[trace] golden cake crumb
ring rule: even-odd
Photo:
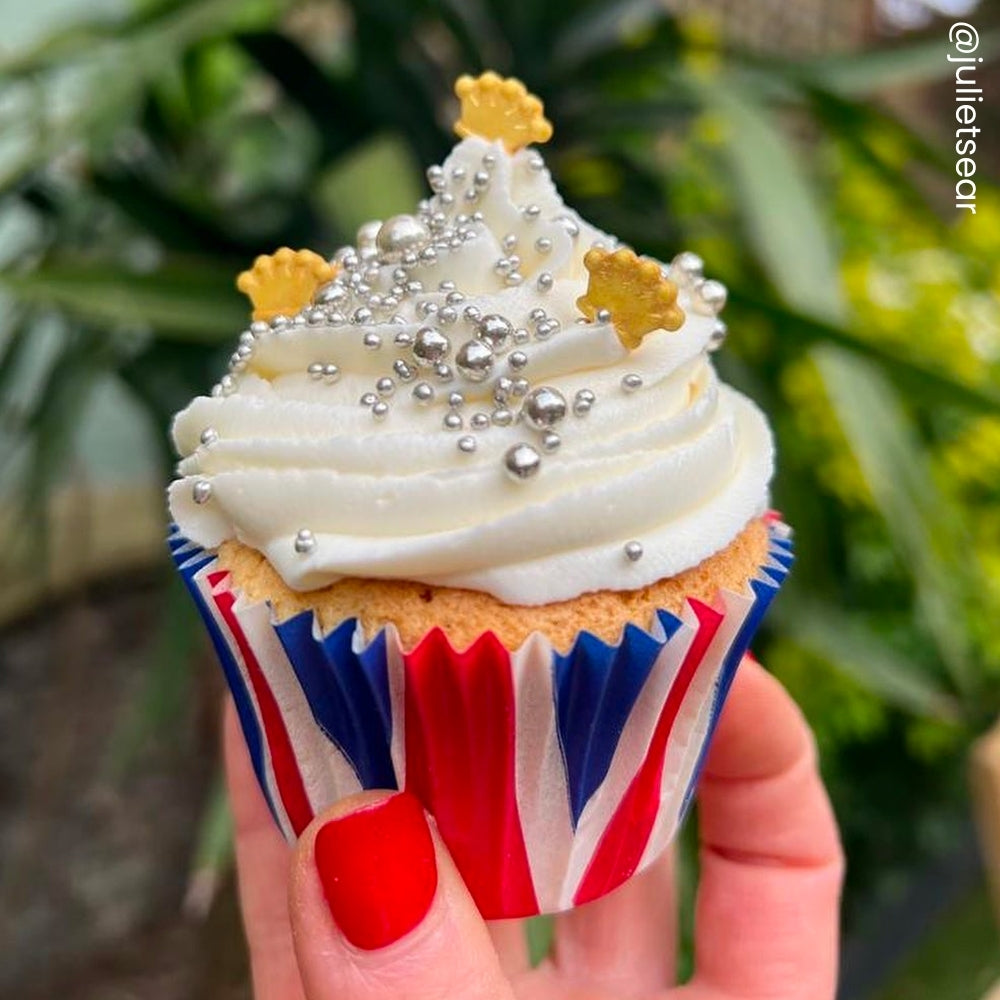
[[[633,591],[604,590],[583,594],[570,600],[541,605],[523,606],[505,604],[487,593],[456,588],[430,586],[407,581],[346,578],[319,590],[300,592],[290,589],[260,552],[233,540],[223,543],[218,552],[221,566],[231,572],[234,586],[252,600],[269,600],[279,620],[286,620],[305,610],[315,609],[324,632],[348,618],[357,617],[369,637],[390,622],[396,625],[405,649],[412,648],[429,630],[438,625],[457,649],[465,649],[483,632],[491,629],[508,649],[517,649],[533,631],[545,633],[558,649],[567,649],[582,628],[611,643],[617,640],[625,624],[631,622],[648,629],[658,608],[678,614],[688,596],[711,604],[720,589],[741,593],[768,556],[768,530],[764,519],[755,519],[726,548],[681,574]]]

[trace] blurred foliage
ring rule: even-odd
[[[717,360],[724,377],[756,398],[773,419],[781,454],[774,500],[799,533],[799,562],[758,650],[799,699],[815,728],[851,859],[851,895],[944,841],[962,795],[962,750],[1000,711],[1000,193],[979,168],[977,216],[955,216],[946,144],[918,133],[878,98],[881,86],[928,83],[951,72],[938,44],[919,42],[867,53],[798,61],[740,51],[705,17],[677,20],[653,0],[355,0],[306,4],[288,0],[144,0],[126,14],[65,28],[35,48],[0,57],[0,294],[0,475],[19,486],[27,515],[42,522],[46,498],[72,461],[79,418],[97,381],[111,376],[127,388],[161,439],[164,479],[173,463],[165,432],[171,413],[214,382],[247,315],[231,280],[257,253],[285,244],[326,250],[350,241],[359,221],[410,206],[422,189],[421,167],[440,161],[451,145],[451,82],[460,73],[490,67],[519,76],[544,99],[557,132],[545,155],[567,200],[594,223],[660,259],[694,248],[731,290],[730,341]],[[170,626],[153,661],[147,725],[157,721],[158,690],[177,702],[184,687],[168,680],[186,648]],[[998,37],[984,32],[981,53],[994,59]]]

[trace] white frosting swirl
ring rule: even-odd
[[[438,213],[436,258],[407,265],[405,281],[423,284],[374,309],[372,321],[305,323],[241,338],[246,347],[224,392],[196,399],[175,418],[173,435],[183,459],[169,493],[171,513],[186,536],[209,549],[232,537],[261,551],[291,588],[310,591],[344,576],[403,579],[486,591],[511,604],[535,604],[567,599],[593,589],[635,589],[695,565],[728,544],[767,504],[774,452],[767,422],[753,403],[719,381],[706,352],[716,318],[693,311],[687,289],[678,298],[687,318],[679,331],[652,333],[636,351],[626,351],[609,323],[582,323],[576,301],[588,284],[582,256],[596,242],[615,243],[565,207],[535,149],[508,155],[502,147],[473,137],[458,144],[445,165],[439,192],[422,207],[425,220]],[[476,332],[462,312],[468,306],[507,317],[515,326],[535,330],[531,312],[541,307],[560,327],[550,338],[517,345],[529,360],[523,371],[511,371],[508,354],[498,357],[489,380],[440,383],[432,371],[417,372],[436,388],[433,402],[420,406],[399,378],[383,421],[358,399],[411,353],[393,340],[436,320],[425,303],[447,309],[443,281],[464,295],[456,322],[433,322],[452,342],[452,354]],[[558,389],[572,409],[556,429],[562,446],[543,456],[539,473],[523,483],[504,474],[504,454],[520,441],[541,449],[540,436],[522,421],[471,431],[472,414],[492,412],[495,380],[503,374]],[[399,292],[400,265],[369,260],[362,279],[371,289],[340,308],[350,314],[372,296]],[[452,390],[464,393],[463,431],[445,430],[442,424]],[[521,284],[510,285],[496,262],[517,253]],[[574,396],[586,387],[597,399],[587,416],[572,414]],[[338,381],[312,377],[306,370],[316,363],[337,364]],[[473,202],[464,199],[478,171],[489,176]],[[633,562],[623,552],[630,539],[642,543],[643,557]],[[642,388],[627,393],[621,379],[630,372],[642,377]],[[456,447],[460,435],[476,438],[471,454]],[[294,544],[302,528],[312,533],[312,548]],[[379,350],[364,345],[365,333],[382,336]]]

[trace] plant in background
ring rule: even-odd
[[[560,124],[548,160],[568,200],[597,225],[661,260],[695,248],[730,287],[730,341],[718,357],[725,378],[759,400],[773,418],[782,458],[775,499],[800,533],[802,553],[762,654],[796,692],[817,729],[847,839],[855,893],[874,872],[922,846],[921,820],[955,798],[962,747],[1000,712],[1000,525],[995,511],[1000,417],[999,193],[983,178],[977,217],[954,222],[938,212],[928,176],[948,179],[947,158],[876,100],[880,88],[949,74],[936,41],[912,43],[884,51],[798,60],[742,52],[705,19],[679,21],[653,0],[361,0],[316,4],[276,0],[158,0],[118,18],[65,29],[31,51],[0,57],[0,230],[6,234],[0,250],[0,470],[42,527],[49,497],[72,466],[78,431],[97,392],[112,384],[156,434],[164,480],[174,463],[165,433],[171,413],[214,381],[247,316],[232,279],[260,253],[285,244],[332,252],[366,219],[406,209],[424,188],[415,164],[439,162],[448,147],[452,79],[490,67],[522,78]],[[153,659],[168,674],[184,666],[167,655]],[[996,38],[984,33],[983,52],[996,51]]]

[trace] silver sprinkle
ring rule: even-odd
[[[435,393],[434,389],[428,382],[419,382],[412,388],[412,396],[419,404],[427,404],[433,400]]]
[[[536,284],[539,290],[544,292],[549,291],[553,287],[554,281],[553,275],[549,271],[544,271],[539,274]]]
[[[256,320],[250,324],[250,332],[256,337],[261,337],[269,331],[270,325],[266,321],[260,320]]]
[[[450,292],[455,290],[456,286],[453,280],[445,279],[440,281],[438,287],[441,292]]]
[[[303,554],[309,554],[316,548],[316,540],[311,530],[303,528],[298,531],[295,537],[294,544],[295,553]]]
[[[522,351],[513,351],[508,358],[508,364],[513,371],[522,370],[528,363],[528,356]]]
[[[572,409],[575,416],[580,417],[584,417],[588,415],[592,407],[591,403],[578,398],[574,400]]]
[[[308,365],[306,370],[309,376],[314,379],[321,379],[323,375],[324,364],[317,362]]]
[[[218,441],[219,437],[218,431],[212,427],[207,427],[201,432],[200,439],[201,444],[205,446],[210,446]]]
[[[422,282],[418,280],[411,280],[406,283],[405,287],[407,294],[414,295],[423,292],[424,287]]]
[[[451,206],[454,202],[454,196],[451,192],[445,191],[439,195],[439,200],[442,205],[447,206]]]
[[[493,369],[494,361],[494,353],[491,347],[481,340],[475,339],[466,342],[459,349],[455,358],[455,365],[463,376],[474,382],[481,382],[488,378]]]
[[[494,399],[499,403],[506,402],[513,388],[513,380],[507,376],[501,376],[496,381],[494,385]]]
[[[547,453],[551,453],[557,450],[561,444],[561,439],[559,435],[552,431],[546,431],[541,438],[541,443],[543,450]]]
[[[546,254],[552,250],[553,244],[551,239],[547,237],[539,237],[535,242],[534,246],[539,253]]]
[[[473,183],[476,188],[484,189],[488,187],[490,182],[490,175],[485,171],[477,171],[473,177]]]
[[[717,315],[724,307],[727,301],[728,293],[725,285],[718,281],[711,279],[696,282],[693,293],[691,308],[696,312],[703,315]]]
[[[476,188],[468,188],[463,195],[466,202],[472,203],[478,200],[480,193]]]
[[[540,154],[536,153],[529,157],[527,161],[528,168],[534,172],[538,172],[544,169],[544,161]]]
[[[462,416],[456,410],[451,410],[443,417],[443,427],[447,430],[458,430],[462,428],[463,424]]]
[[[728,334],[728,329],[727,325],[724,321],[717,319],[714,324],[707,346],[708,351],[713,352],[719,350],[722,346]]]
[[[507,347],[513,332],[512,324],[503,316],[498,314],[487,314],[480,319],[477,326],[477,337],[495,351],[499,353],[503,352]]]
[[[511,410],[502,407],[494,410],[491,415],[491,421],[496,426],[505,427],[510,425],[513,421],[513,414]]]
[[[462,392],[453,391],[448,394],[448,403],[449,407],[456,408],[463,406],[465,403],[465,398]]]
[[[481,412],[475,412],[470,419],[470,427],[475,430],[486,430],[490,425],[490,417],[487,413]]]
[[[525,206],[522,210],[523,217],[528,220],[534,220],[538,218],[541,212],[541,210],[539,206],[535,204],[530,204]]]
[[[421,317],[426,318],[438,312],[438,304],[430,300],[424,300],[419,303],[416,310]]]
[[[340,368],[335,364],[331,363],[327,363],[322,366],[322,374],[325,380],[332,382],[340,378]]]
[[[429,184],[433,190],[439,190],[438,184],[443,187],[445,181],[444,172],[441,166],[434,165],[427,168],[426,174]]]
[[[375,419],[380,420],[384,419],[389,414],[389,404],[381,400],[376,402],[372,408],[372,414]]]
[[[413,342],[413,335],[407,331],[400,331],[394,335],[394,344],[399,347],[408,348],[412,346]]]
[[[373,392],[370,391],[363,394],[360,398],[359,402],[361,406],[370,407],[374,406],[378,401],[377,395]]]
[[[679,284],[689,285],[703,277],[704,263],[701,257],[692,251],[685,251],[676,255],[671,262],[668,271],[668,276]]]
[[[577,391],[574,399],[585,402],[590,405],[593,405],[596,401],[596,396],[594,392],[586,387]]]
[[[458,439],[457,445],[458,449],[464,453],[473,453],[476,449],[476,440],[474,436],[468,435],[464,435]]]
[[[480,309],[473,305],[468,305],[463,311],[463,315],[465,319],[471,322],[477,322],[482,318],[482,313]]]
[[[524,328],[518,328],[514,330],[513,341],[517,345],[524,345],[530,341],[530,334],[528,330]]]
[[[574,219],[567,215],[557,216],[555,220],[560,223],[571,238],[575,238],[579,236],[580,230],[579,226]]]
[[[452,306],[446,306],[438,310],[438,318],[439,322],[448,325],[455,323],[458,318],[458,313]]]
[[[371,310],[366,307],[360,307],[352,313],[351,322],[357,325],[361,325],[369,323],[374,319],[373,314]]]
[[[200,505],[205,503],[212,497],[212,484],[207,480],[203,479],[199,479],[192,485],[192,498],[195,503]]]
[[[425,247],[420,253],[420,260],[426,263],[433,263],[437,261],[437,252],[434,247]]]
[[[553,318],[549,318],[538,323],[536,327],[536,337],[541,340],[547,339],[560,330],[560,325],[559,321]]]
[[[397,359],[393,364],[393,369],[400,380],[406,382],[410,381],[415,377],[415,373],[412,367],[403,359]]]
[[[624,553],[630,562],[637,562],[643,557],[643,547],[641,543],[635,540],[631,540],[624,544]]]
[[[238,342],[241,347],[246,347],[251,349],[251,351],[256,338],[250,330],[246,330],[239,335]]]
[[[523,277],[520,272],[512,271],[505,277],[505,284],[510,287],[515,287],[520,285],[523,281]]]
[[[527,379],[522,377],[513,379],[511,390],[512,395],[516,397],[522,397],[528,392],[530,385]]]
[[[534,307],[529,314],[529,320],[536,323],[546,319],[547,314],[544,308],[538,307]]]
[[[222,395],[227,396],[233,393],[237,386],[236,379],[231,375],[227,374],[222,376],[219,383]]]
[[[508,449],[504,457],[504,465],[508,475],[515,481],[523,481],[535,475],[539,471],[541,463],[541,457],[537,450],[527,443],[519,443]]]
[[[385,376],[379,378],[376,383],[376,389],[379,394],[384,397],[391,396],[394,392],[396,387],[395,382],[391,377]]]
[[[375,241],[379,256],[385,261],[393,263],[403,260],[406,254],[414,252],[425,245],[430,236],[428,229],[421,220],[411,215],[404,214],[391,217],[384,222],[379,229]]]
[[[456,306],[462,303],[465,297],[461,291],[453,290],[447,294],[445,302],[449,306]]]
[[[274,332],[279,332],[285,329],[289,326],[291,321],[286,315],[279,314],[271,318],[270,323],[270,327]]]
[[[417,364],[421,367],[433,367],[443,361],[450,351],[451,344],[448,338],[434,327],[426,326],[420,328],[415,335],[412,351]]]
[[[497,160],[495,155],[491,153],[487,153],[482,156],[482,164],[488,168],[491,168],[496,165]]]
[[[457,166],[452,169],[451,175],[453,179],[458,181],[463,180],[466,176],[466,171],[464,167],[460,166]]]
[[[521,411],[526,422],[535,430],[544,430],[552,427],[565,418],[567,411],[567,405],[565,397],[556,389],[547,386],[543,386],[533,390],[526,396]]]
[[[611,314],[609,310],[602,308],[603,309],[598,309],[595,315],[595,322],[605,324],[611,321]]]
[[[621,378],[621,387],[626,392],[634,392],[641,388],[643,384],[643,379],[638,373],[628,373]]]
[[[382,339],[380,335],[374,332],[367,332],[362,339],[365,347],[370,350],[376,350],[381,348],[382,344]]]
[[[501,242],[503,248],[507,253],[513,250],[517,244],[518,238],[516,234],[511,232],[504,236]]]
[[[435,366],[435,374],[439,381],[443,383],[447,383],[453,380],[454,376],[452,368],[447,364],[442,363]]]

